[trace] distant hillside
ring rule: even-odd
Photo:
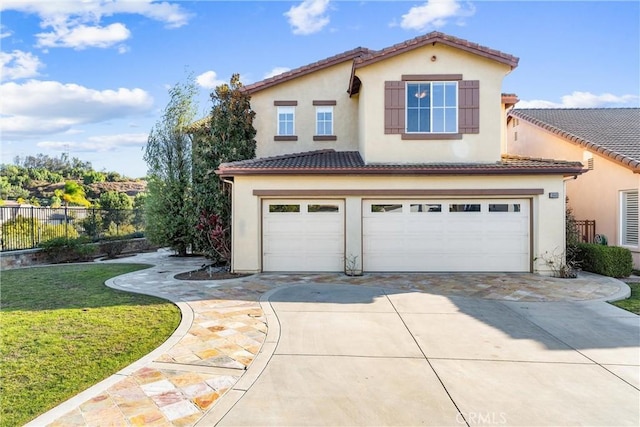
[[[129,196],[134,197],[139,193],[146,191],[147,182],[143,180],[131,180],[133,181],[111,182],[101,182],[84,185],[87,199],[95,199],[99,198],[101,193],[115,191],[125,193]],[[32,181],[30,184],[23,187],[29,192],[29,198],[34,197],[40,200],[47,200],[53,197],[56,189],[63,189],[65,183],[61,182],[52,184],[45,181]]]
[[[115,172],[95,171],[89,162],[85,162],[77,158],[69,158],[66,154],[57,158],[42,154],[36,156],[16,157],[13,164],[0,164],[0,199],[5,200],[23,200],[30,203],[46,206],[51,203],[56,190],[64,188],[65,182],[72,181],[76,182],[82,186],[89,201],[96,201],[102,193],[113,191],[124,193],[131,197],[135,197],[139,193],[146,191],[147,182],[142,179],[132,179]]]

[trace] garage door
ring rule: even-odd
[[[521,272],[530,271],[530,251],[529,236],[530,224],[528,199],[506,199],[470,200],[364,200],[363,205],[363,265],[365,271],[490,271]]]
[[[344,202],[340,200],[263,200],[263,271],[281,271],[285,272],[308,271],[344,271]]]

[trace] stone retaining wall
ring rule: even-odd
[[[26,250],[3,252],[0,253],[0,269],[4,270],[48,263],[48,261],[41,252],[41,249],[28,249]],[[144,252],[159,248],[149,243],[146,238],[139,238],[127,240],[127,244],[121,254]],[[100,252],[100,243],[90,243],[98,248],[95,256],[97,259],[106,255]]]

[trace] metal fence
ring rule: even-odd
[[[94,240],[102,238],[135,233],[144,231],[144,222],[143,213],[141,209],[121,210],[111,209],[111,210],[75,207],[64,207],[56,208],[27,206],[29,207],[0,207],[0,251],[8,251],[35,248],[42,242],[60,237],[73,238],[84,236]]]
[[[582,242],[587,243],[594,243],[594,239],[596,234],[596,220],[577,220],[575,222]]]

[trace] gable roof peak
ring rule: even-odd
[[[354,59],[354,68],[359,68],[392,56],[409,51],[416,48],[431,44],[440,43],[457,48],[509,65],[513,69],[517,67],[519,60],[520,59],[512,55],[453,36],[440,32],[434,31],[396,44],[378,51],[374,51],[366,55]]]

